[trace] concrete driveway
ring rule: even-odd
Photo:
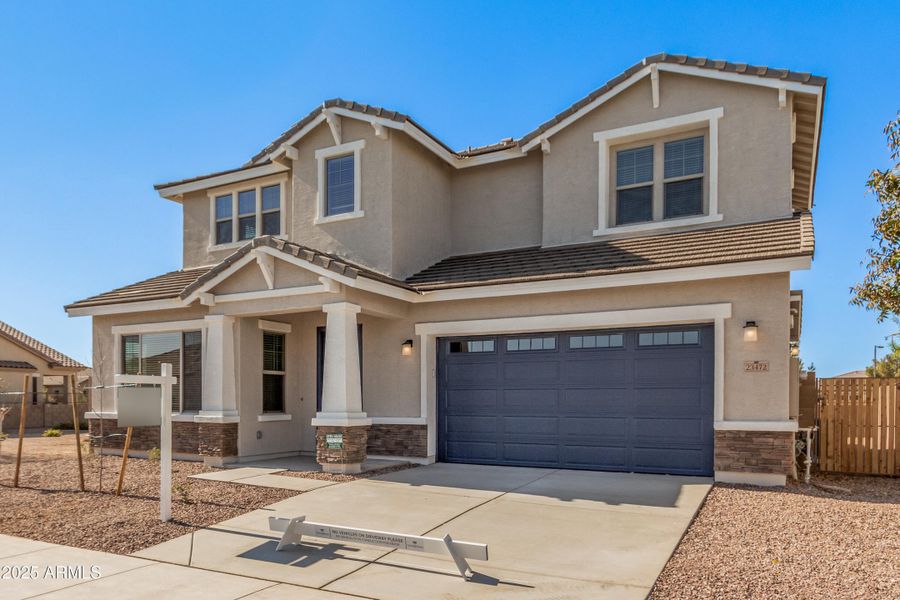
[[[359,597],[398,600],[429,598],[552,598],[557,599],[644,598],[709,491],[712,481],[703,478],[449,464],[440,463],[367,479],[319,488],[138,553],[144,558],[304,587],[314,598],[338,598],[346,594]],[[302,515],[313,521],[411,534],[438,536],[450,533],[455,539],[489,544],[490,561],[472,563],[477,577],[467,583],[458,576],[450,558],[312,538],[281,552],[274,551],[279,536],[268,529],[268,516],[292,517]],[[276,592],[275,588],[263,591],[261,598]]]

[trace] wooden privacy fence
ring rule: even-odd
[[[824,471],[900,476],[900,389],[900,379],[852,378],[819,379],[819,468]]]

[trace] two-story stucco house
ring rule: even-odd
[[[825,79],[804,73],[663,54],[645,59],[521,138],[456,152],[405,114],[342,100],[325,101],[239,168],[155,186],[161,196],[183,207],[183,269],[70,304],[68,314],[93,316],[96,378],[111,385],[115,373],[154,373],[162,362],[173,362],[179,382],[173,393],[176,453],[218,462],[313,452],[327,470],[354,471],[367,456],[403,456],[417,460],[702,475],[761,484],[783,483],[792,463],[791,332],[799,329],[797,296],[790,291],[790,272],[811,266],[814,245],[811,214]],[[108,429],[116,427],[115,401],[109,397],[90,415]]]

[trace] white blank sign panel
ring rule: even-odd
[[[161,426],[161,389],[155,385],[151,387],[127,387],[118,389],[117,404],[118,426],[122,427]]]

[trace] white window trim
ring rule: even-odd
[[[286,356],[287,334],[290,333],[291,325],[269,321],[260,320],[258,324],[259,329],[262,330],[263,334],[268,333],[282,336],[284,345],[283,356],[286,365]],[[259,422],[267,421],[290,420],[291,416],[287,413],[286,406],[286,391],[283,387],[282,406],[282,411],[262,412],[258,417]],[[278,375],[286,379],[286,370],[270,370],[262,369],[262,375]],[[263,343],[262,353],[265,352]],[[263,402],[265,398],[260,398]],[[262,359],[264,363],[264,355]],[[287,418],[283,417],[287,414]],[[264,334],[262,338],[264,341]]]
[[[256,216],[257,237],[261,237],[262,221],[262,188],[271,186],[276,184],[280,185],[280,233],[275,237],[287,239],[286,202],[288,177],[284,174],[280,174],[251,182],[237,183],[224,187],[212,188],[207,191],[210,205],[210,221],[208,251],[215,251],[240,248],[252,240],[234,240],[238,232],[238,193],[244,191],[255,190],[256,198]],[[232,236],[234,241],[220,244],[216,244],[216,196],[232,195]]]
[[[130,335],[138,335],[162,333],[183,333],[187,331],[201,331],[201,363],[205,369],[206,363],[207,341],[207,322],[203,319],[188,320],[112,326],[111,331],[114,337],[114,371],[121,371],[122,349],[122,337]],[[192,421],[194,416],[198,415],[198,411],[173,411],[173,420],[180,421]],[[109,414],[117,415],[118,397],[118,387],[113,387],[113,404],[116,410]],[[179,373],[183,372],[183,339],[180,351],[180,358]],[[183,386],[179,386],[179,404],[183,407]]]
[[[724,115],[724,107],[718,107],[707,110],[594,133],[593,138],[599,145],[598,212],[598,226],[593,233],[594,237],[648,230],[674,228],[720,221],[724,218],[718,211],[718,122]],[[610,189],[610,147],[617,144],[637,141],[643,138],[696,128],[699,125],[707,125],[709,138],[708,213],[701,216],[677,218],[622,226],[616,226],[609,223]]]
[[[315,155],[317,162],[317,210],[313,225],[319,225],[364,217],[361,199],[362,182],[361,175],[361,152],[365,146],[365,140],[357,140],[355,141],[316,150]],[[326,215],[326,196],[327,190],[326,165],[327,159],[352,153],[354,158],[354,208],[352,212],[329,216]]]

